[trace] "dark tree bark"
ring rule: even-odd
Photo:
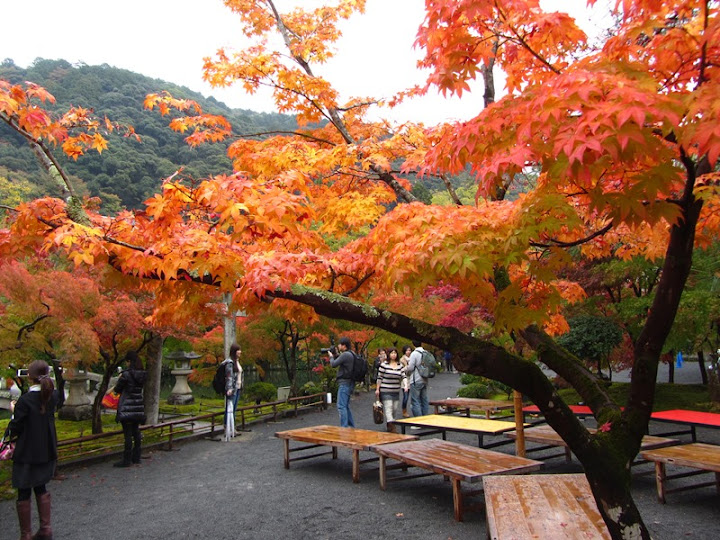
[[[703,350],[698,350],[697,353],[698,362],[698,366],[700,371],[702,384],[708,385],[708,377],[705,365],[704,354]]]
[[[158,334],[154,334],[148,345],[146,370],[148,375],[144,388],[144,403],[147,420],[147,424],[151,425],[158,423],[162,366],[162,350],[164,338]]]

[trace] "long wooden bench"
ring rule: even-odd
[[[478,490],[462,492],[461,482],[475,483],[487,475],[500,474],[521,474],[539,470],[543,466],[541,462],[434,438],[413,441],[384,444],[371,447],[380,457],[380,489],[385,490],[388,482],[421,477],[439,473],[452,481],[454,508],[454,516],[457,521],[463,521],[464,498],[477,494]],[[388,469],[406,468],[417,467],[430,472],[411,474],[402,474],[388,478],[387,473]],[[388,458],[401,462],[400,466],[387,467]]]
[[[416,435],[420,436],[440,433],[445,441],[448,431],[475,434],[478,438],[478,446],[486,449],[507,444],[505,440],[484,445],[484,435],[497,436],[512,430],[516,427],[514,422],[448,415],[438,415],[432,414],[423,416],[405,418],[393,421],[395,425],[399,426],[404,434],[407,427],[415,426],[424,430]]]
[[[572,454],[567,444],[554,429],[546,425],[539,425],[524,430],[524,437],[526,442],[531,442],[543,445],[539,447],[526,449],[526,453],[531,453],[549,449],[555,447],[563,447],[563,452],[559,454],[554,454],[546,456],[542,459],[548,459],[556,457],[564,456],[567,462],[570,462]],[[679,444],[679,440],[647,435],[642,438],[641,450],[647,450],[665,447]],[[505,433],[505,436],[514,439],[518,436],[515,431]],[[596,429],[588,428],[589,433],[594,433]],[[634,461],[633,466],[644,462],[642,461]]]
[[[466,417],[470,417],[470,410],[481,411],[485,414],[486,419],[491,419],[492,414],[505,410],[509,410],[514,408],[514,401],[504,401],[474,398],[445,398],[447,399],[435,400],[429,402],[435,409],[435,414],[441,414],[440,408],[444,408],[446,413],[452,413],[458,410],[464,411]]]
[[[360,464],[376,460],[377,458],[361,461],[359,455],[359,451],[367,451],[378,445],[402,441],[415,440],[415,436],[353,428],[325,425],[314,426],[284,431],[275,433],[275,436],[283,440],[284,444],[284,466],[288,470],[291,462],[330,454],[333,459],[337,459],[337,448],[342,447],[352,449],[352,480],[357,484],[360,480]],[[324,446],[330,447],[331,451],[303,455],[291,459],[291,453],[317,448]],[[310,444],[293,448],[289,447],[291,440]]]
[[[538,475],[506,476],[488,476],[483,479],[487,520],[488,537],[492,540],[564,540],[588,539],[609,540],[610,535],[597,507],[585,475],[581,474],[542,474]]]
[[[641,452],[641,456],[645,459],[655,463],[658,500],[663,503],[667,502],[665,494],[714,485],[720,495],[720,446],[698,443],[687,444],[645,451]],[[714,481],[707,482],[668,489],[667,484],[669,480],[699,475],[705,473],[714,473]],[[698,470],[690,472],[680,473],[670,475],[666,474],[666,464]]]

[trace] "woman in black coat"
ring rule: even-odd
[[[51,497],[45,486],[54,474],[57,457],[57,438],[54,417],[55,410],[64,403],[64,395],[56,390],[50,376],[48,363],[39,360],[31,363],[28,369],[28,375],[31,385],[29,391],[20,397],[13,409],[13,416],[8,425],[10,435],[17,438],[13,459],[12,486],[18,489],[17,511],[20,528],[20,540],[41,539],[52,540],[51,517]],[[31,491],[35,492],[40,521],[40,530],[32,537]]]
[[[124,435],[124,450],[122,460],[114,464],[115,467],[128,467],[132,464],[140,464],[141,448],[141,436],[139,426],[147,422],[144,407],[143,389],[147,376],[141,360],[135,351],[130,351],[125,355],[128,362],[128,369],[122,372],[113,390],[120,395],[116,417],[116,421],[121,423]]]

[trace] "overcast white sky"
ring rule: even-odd
[[[225,8],[221,0],[21,0],[0,0],[3,23],[0,33],[0,59],[10,58],[19,66],[26,67],[37,58],[60,59],[92,65],[107,64],[186,86],[207,96],[211,95],[231,106],[267,112],[275,111],[269,94],[248,96],[241,88],[213,89],[202,81],[203,58],[214,54],[220,46],[240,51],[244,44],[238,17]],[[386,97],[399,90],[424,82],[423,74],[414,67],[421,53],[412,47],[418,27],[423,19],[424,0],[368,0],[365,16],[353,17],[343,28],[343,37],[338,46],[340,53],[331,64],[319,67],[314,71],[330,80],[343,95]],[[444,99],[436,95],[397,108],[382,115],[396,121],[412,120],[433,124],[450,119],[467,119],[476,115],[482,107],[482,88],[478,83],[478,91],[461,99]],[[584,0],[543,0],[556,9],[568,10],[568,4],[576,16],[582,16],[591,29],[599,24],[589,22]],[[290,5],[306,5],[320,0],[275,0],[280,10]]]

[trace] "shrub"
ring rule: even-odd
[[[299,391],[299,395],[306,396],[321,393],[323,392],[323,388],[315,382],[311,381],[305,384],[301,387]]]
[[[460,377],[460,383],[463,385],[467,385],[475,383],[480,383],[484,381],[484,378],[480,376],[464,373]]]
[[[277,387],[271,383],[265,382],[254,382],[245,389],[245,394],[249,399],[253,400],[257,403],[264,401],[269,402],[277,400]]]
[[[480,398],[478,399],[488,398],[494,392],[489,384],[485,383],[474,382],[458,389],[457,394],[459,397],[466,398]]]

